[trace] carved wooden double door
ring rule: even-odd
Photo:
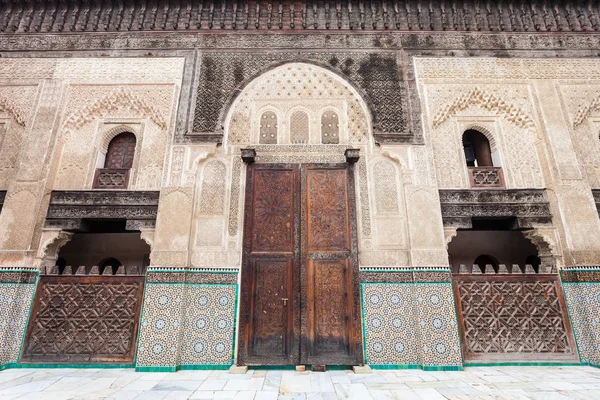
[[[241,331],[238,363],[242,365],[290,365],[305,364],[350,365],[362,362],[358,294],[358,268],[356,248],[356,223],[352,167],[345,164],[327,165],[259,165],[249,165],[247,177],[242,282]]]

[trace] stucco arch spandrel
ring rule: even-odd
[[[496,134],[492,133],[490,129],[481,124],[473,123],[469,123],[462,129],[463,133],[469,130],[475,130],[479,132],[484,135],[487,139],[489,143],[490,148],[493,152],[497,147]]]
[[[293,62],[287,61],[272,63],[251,76],[240,83],[236,88],[229,96],[220,113],[219,120],[221,123],[221,130],[227,126],[228,117],[234,104],[249,85],[259,78],[280,68],[292,65],[309,65],[323,70],[335,76],[349,86],[364,103],[368,112],[368,114],[371,118],[373,109],[370,105],[368,96],[363,89],[356,84],[342,72],[324,63],[308,59],[298,59]],[[373,119],[369,118],[370,125],[373,125]]]
[[[23,127],[26,127],[26,122],[22,112],[13,104],[7,99],[3,97],[0,97],[0,110],[7,113],[14,119],[16,123]]]
[[[167,122],[158,109],[124,88],[120,87],[109,94],[95,101],[91,104],[81,108],[67,116],[63,124],[62,131],[62,136],[79,129],[91,122],[96,118],[104,116],[108,112],[119,109],[123,107],[127,107],[131,110],[140,114],[141,116],[149,118],[153,123],[163,131],[167,129]]]
[[[437,128],[459,112],[473,105],[479,106],[487,110],[495,112],[507,120],[522,128],[530,129],[535,128],[535,123],[532,117],[520,108],[481,88],[475,87],[474,89],[457,97],[452,101],[441,108],[433,119],[433,126]]]
[[[286,108],[295,107],[300,104],[289,104],[294,101],[301,102],[317,101],[322,109],[330,108],[338,110],[340,102],[345,101],[348,124],[348,134],[350,141],[366,143],[372,131],[372,116],[368,105],[363,96],[350,81],[336,72],[312,62],[291,62],[269,67],[249,80],[241,84],[230,99],[229,106],[224,109],[221,117],[225,133],[225,145],[251,143],[250,132],[250,125],[256,112],[254,105],[257,101],[267,102],[280,111]]]
[[[600,110],[600,94],[592,99],[589,103],[580,105],[580,107],[578,108],[576,116],[574,117],[573,126],[574,129],[580,126],[585,120],[589,116],[593,113]]]
[[[128,132],[133,133],[135,137],[137,142],[139,142],[140,138],[138,130],[128,125],[120,125],[111,128],[103,133],[101,140],[100,147],[100,151],[104,153],[108,152],[108,147],[112,139],[122,133]]]

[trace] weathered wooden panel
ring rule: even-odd
[[[554,275],[537,275],[508,275],[504,276],[468,275],[454,275],[454,285],[464,356],[467,361],[577,361],[575,346],[558,277]]]
[[[144,281],[144,276],[41,276],[35,296],[33,308],[26,335],[25,344],[21,362],[48,363],[133,363]]]

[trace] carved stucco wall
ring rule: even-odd
[[[600,79],[600,60],[465,58],[415,58],[415,69],[424,112],[423,117],[428,151],[432,154],[439,188],[469,188],[461,141],[462,134],[466,129],[475,128],[492,138],[498,149],[508,188],[547,188],[554,223],[560,237],[561,247],[566,250],[564,264],[595,265],[600,255],[600,246],[594,238],[600,236],[600,226],[590,188],[597,184],[600,161],[598,157],[598,98]]]
[[[0,186],[8,190],[4,211],[0,216],[0,249],[4,250],[0,261],[10,265],[21,264],[30,265],[39,243],[49,192],[55,189],[83,190],[91,188],[99,153],[104,151],[106,137],[116,130],[132,130],[137,136],[136,156],[129,189],[158,190],[161,185],[162,171],[174,128],[174,119],[183,73],[183,58],[113,58],[109,59],[89,58],[50,58],[4,59],[0,61],[0,139],[2,143],[0,154]]]
[[[196,267],[240,267],[241,260],[245,175],[246,167],[240,160],[240,148],[253,146],[257,151],[257,163],[276,163],[345,162],[344,151],[348,147],[361,148],[361,158],[355,167],[359,242],[359,258],[361,266],[446,265],[446,261],[437,190],[427,156],[421,147],[393,146],[384,149],[374,145],[367,105],[349,84],[332,72],[311,64],[289,63],[272,69],[249,83],[232,104],[225,123],[225,140],[223,146],[207,145],[174,146],[171,151],[169,167],[163,177],[164,190],[161,199],[153,256],[153,265],[190,265]],[[321,114],[332,110],[338,115],[340,144],[321,145]],[[291,116],[299,110],[307,113],[309,133],[307,143],[291,145]],[[266,110],[277,115],[277,144],[260,144],[260,118]],[[408,202],[432,208],[433,212],[424,213],[422,207],[409,207]],[[409,232],[409,221],[418,221],[413,226]]]

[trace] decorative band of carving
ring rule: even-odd
[[[560,270],[561,280],[565,283],[590,282],[600,282],[600,266],[570,266],[572,267],[567,267]]]
[[[476,217],[482,218],[499,217],[517,217],[518,228],[528,228],[552,225],[552,219],[546,194],[544,189],[506,190],[443,190],[439,190],[443,222],[445,227],[466,228],[472,228],[471,218]]]
[[[193,284],[236,284],[238,280],[239,269],[193,269],[153,267],[148,269],[146,283],[170,283]]]
[[[100,190],[96,191],[53,191],[51,197],[44,227],[60,228],[66,230],[87,231],[85,220],[101,220],[114,219],[127,220],[126,229],[135,230],[154,227],[158,209],[159,191],[117,191]]]
[[[451,272],[449,267],[437,267],[389,267],[385,268],[381,267],[374,267],[362,268],[360,272],[360,280],[364,283],[400,283],[451,282],[452,278]]]
[[[36,268],[30,267],[2,267],[0,270],[0,283],[35,283],[37,277],[39,272]]]

